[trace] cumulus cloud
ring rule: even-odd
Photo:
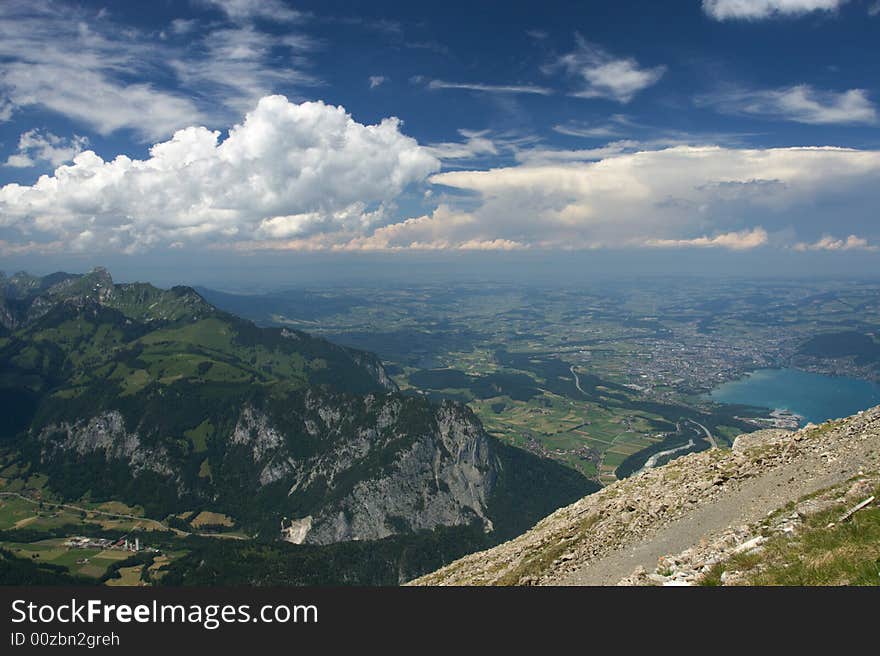
[[[225,139],[204,127],[190,127],[153,146],[147,159],[135,160],[122,156],[107,162],[88,150],[30,186],[11,184],[0,188],[0,226],[8,248],[110,249],[132,251],[154,247],[189,246],[246,250],[273,249],[349,251],[392,250],[490,250],[636,248],[709,248],[744,250],[765,246],[787,246],[799,251],[872,249],[871,240],[877,240],[876,208],[880,202],[880,152],[827,147],[754,149],[713,146],[650,147],[636,142],[611,144],[603,151],[550,151],[502,168],[440,171],[440,158],[459,162],[499,146],[489,133],[462,131],[465,141],[424,147],[402,133],[396,118],[369,126],[357,123],[341,109],[318,102],[297,104],[275,95],[263,99]],[[437,205],[420,216],[402,218],[394,202],[412,185],[427,181],[434,186],[424,197]],[[825,236],[831,223],[852,236],[843,241]]]
[[[380,86],[387,81],[385,76],[369,76],[369,84],[370,90]]]
[[[712,106],[722,113],[749,115],[783,119],[808,124],[875,124],[879,114],[864,89],[853,89],[843,92],[818,90],[806,84],[780,89],[770,90],[737,90],[723,92],[699,98],[697,103]]]
[[[87,147],[89,142],[86,137],[75,135],[69,139],[58,136],[48,131],[37,129],[33,129],[20,134],[17,152],[9,156],[6,162],[6,166],[20,168],[31,167],[38,163],[47,163],[53,166],[57,166],[70,161]]]
[[[55,254],[66,249],[69,245],[63,243],[58,241],[53,242],[19,241],[9,241],[0,239],[0,254],[5,256],[26,255],[48,255]]]
[[[348,252],[355,251],[433,251],[448,250],[471,251],[511,251],[529,249],[529,244],[508,239],[482,236],[464,237],[467,231],[479,232],[478,219],[472,215],[453,209],[442,203],[432,214],[406,219],[400,222],[378,227],[369,234],[357,235],[344,231],[321,234],[279,242],[257,241],[241,244],[242,249],[275,249]]]
[[[839,9],[848,0],[703,0],[702,5],[704,12],[713,19],[721,21],[733,19],[748,20],[757,20],[777,17],[794,16],[799,16],[818,11],[830,12]]]
[[[372,126],[359,124],[341,108],[315,102],[296,104],[279,95],[262,98],[254,110],[221,141],[219,132],[198,126],[177,131],[172,139],[154,145],[147,160],[134,160],[122,155],[106,162],[89,150],[76,155],[71,165],[59,167],[52,176],[44,175],[32,186],[10,184],[0,188],[0,226],[19,230],[24,236],[38,234],[83,248],[95,246],[130,251],[164,245],[269,238],[291,238],[332,231],[361,233],[385,219],[386,211],[409,184],[418,183],[440,168],[437,159],[400,131],[400,122],[392,117]]]
[[[841,220],[872,229],[880,179],[880,152],[831,148],[735,149],[737,148],[680,146],[615,155],[591,162],[557,160],[482,171],[449,171],[429,178],[441,190],[446,187],[477,196],[476,207],[461,212],[449,206],[415,222],[386,227],[385,234],[393,233],[396,240],[463,242],[473,240],[502,239],[537,248],[582,248],[648,246],[699,246],[741,249],[768,243],[770,233],[792,230],[806,236],[824,230],[829,220]]]
[[[545,68],[548,73],[560,67],[581,83],[581,87],[570,95],[583,98],[606,98],[622,103],[628,103],[640,92],[658,82],[666,72],[666,66],[644,68],[633,58],[615,56],[598,46],[589,42],[577,35],[577,49],[559,58],[557,62]]]
[[[704,236],[687,239],[652,239],[645,242],[646,246],[661,248],[685,248],[689,247],[710,248],[720,247],[732,250],[749,250],[764,245],[768,242],[768,234],[763,228],[758,227],[753,229],[721,234],[712,237]]]
[[[858,250],[865,251],[877,251],[879,247],[869,244],[866,239],[854,235],[850,235],[845,239],[836,239],[828,235],[823,235],[820,239],[813,243],[809,243],[799,242],[793,246],[794,250],[801,251],[854,251]]]

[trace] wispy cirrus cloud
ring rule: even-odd
[[[659,82],[667,70],[665,66],[644,67],[631,57],[618,57],[601,47],[586,40],[581,35],[576,35],[577,48],[544,68],[547,73],[560,69],[564,70],[567,74],[580,82],[580,87],[569,94],[581,98],[604,98],[625,104],[630,102],[637,94]]]
[[[77,8],[43,1],[24,2],[12,1],[0,5],[0,93],[11,114],[21,108],[39,106],[66,116],[105,134],[124,128],[134,129],[146,137],[158,137],[184,125],[203,120],[206,116],[189,97],[172,91],[160,89],[148,82],[130,82],[131,76],[146,77],[155,56],[143,36],[134,32],[127,32]]]
[[[449,82],[441,80],[432,80],[427,83],[427,88],[433,90],[453,89],[464,90],[488,93],[509,94],[528,94],[549,96],[555,92],[552,89],[545,87],[527,84],[525,85],[503,85],[476,83]]]
[[[568,162],[581,162],[598,161],[626,153],[630,153],[645,149],[648,144],[635,140],[618,140],[596,148],[582,149],[566,149],[537,147],[522,149],[516,153],[516,162],[533,165]]]
[[[702,5],[703,11],[710,17],[718,21],[731,20],[758,20],[782,17],[794,17],[801,16],[815,12],[829,12],[836,11],[849,0],[703,0]]]
[[[437,142],[428,144],[425,148],[443,162],[445,167],[456,166],[463,166],[466,161],[469,166],[474,166],[473,160],[484,160],[490,157],[496,165],[499,157],[507,157],[512,161],[517,159],[520,153],[535,147],[541,140],[540,136],[516,131],[507,131],[499,132],[487,129],[477,130],[459,129],[458,133],[464,139],[460,141]]]
[[[557,124],[552,127],[553,131],[564,135],[591,139],[596,138],[600,139],[605,138],[614,137],[622,135],[631,124],[628,118],[621,114],[616,114],[604,121],[598,121],[589,123],[581,122],[570,122],[563,124]]]
[[[191,43],[167,62],[180,81],[208,104],[219,102],[237,114],[247,110],[259,98],[280,89],[320,87],[321,81],[309,72],[305,56],[317,48],[319,44],[307,36],[295,33],[280,35],[259,30],[250,25],[215,28],[205,33],[201,39]],[[287,61],[295,65],[276,63],[273,53],[280,49],[288,53]]]
[[[264,32],[249,24],[219,23],[204,25],[195,20],[174,21],[158,34],[115,22],[108,14],[48,0],[11,0],[0,4],[0,121],[29,106],[54,111],[105,136],[119,130],[132,130],[145,140],[162,138],[187,125],[223,122],[262,96],[277,90],[291,91],[321,82],[307,72],[308,63],[304,55],[316,46],[315,42],[296,32],[279,34]],[[293,64],[279,64],[275,57],[279,51],[287,51]],[[164,80],[161,86],[151,80]]]
[[[722,113],[746,115],[792,121],[807,124],[875,124],[878,119],[878,110],[864,89],[852,89],[841,92],[819,90],[808,84],[801,84],[785,88],[758,90],[734,89],[701,96],[696,99],[698,105],[712,107]]]
[[[241,21],[260,19],[282,22],[292,22],[301,20],[305,14],[293,9],[280,0],[196,0],[197,4],[215,8],[223,12],[232,20]]]
[[[489,130],[477,131],[462,129],[458,132],[466,140],[462,142],[442,142],[430,144],[427,148],[434,156],[441,160],[448,160],[471,159],[489,155],[497,155],[499,151],[495,143],[489,136]]]

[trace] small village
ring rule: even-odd
[[[62,545],[72,549],[92,549],[126,551],[136,553],[143,551],[158,553],[157,549],[150,547],[142,547],[139,537],[130,538],[126,534],[115,541],[111,539],[77,536],[73,536],[67,539]]]

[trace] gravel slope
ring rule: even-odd
[[[853,450],[833,459],[814,456],[796,460],[745,482],[716,501],[705,504],[680,519],[641,539],[587,565],[559,581],[560,585],[613,585],[630,574],[639,566],[652,570],[661,556],[682,551],[704,540],[710,539],[729,528],[758,521],[793,500],[843,482],[864,471],[878,468],[878,441],[858,441]]]
[[[739,436],[732,450],[715,449],[697,454],[691,454],[608,487],[550,515],[525,534],[492,549],[465,557],[412,583],[418,585],[612,585],[629,575],[639,566],[652,569],[661,555],[679,552],[734,526],[750,523],[805,495],[846,480],[862,470],[880,470],[880,406],[849,418],[809,427],[793,433],[771,430]]]

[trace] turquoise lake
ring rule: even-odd
[[[808,422],[820,423],[829,419],[841,418],[880,404],[880,384],[846,377],[838,377],[818,374],[792,369],[767,369],[753,372],[741,379],[720,385],[708,395],[715,402],[750,405],[774,409],[784,409],[801,416]]]

